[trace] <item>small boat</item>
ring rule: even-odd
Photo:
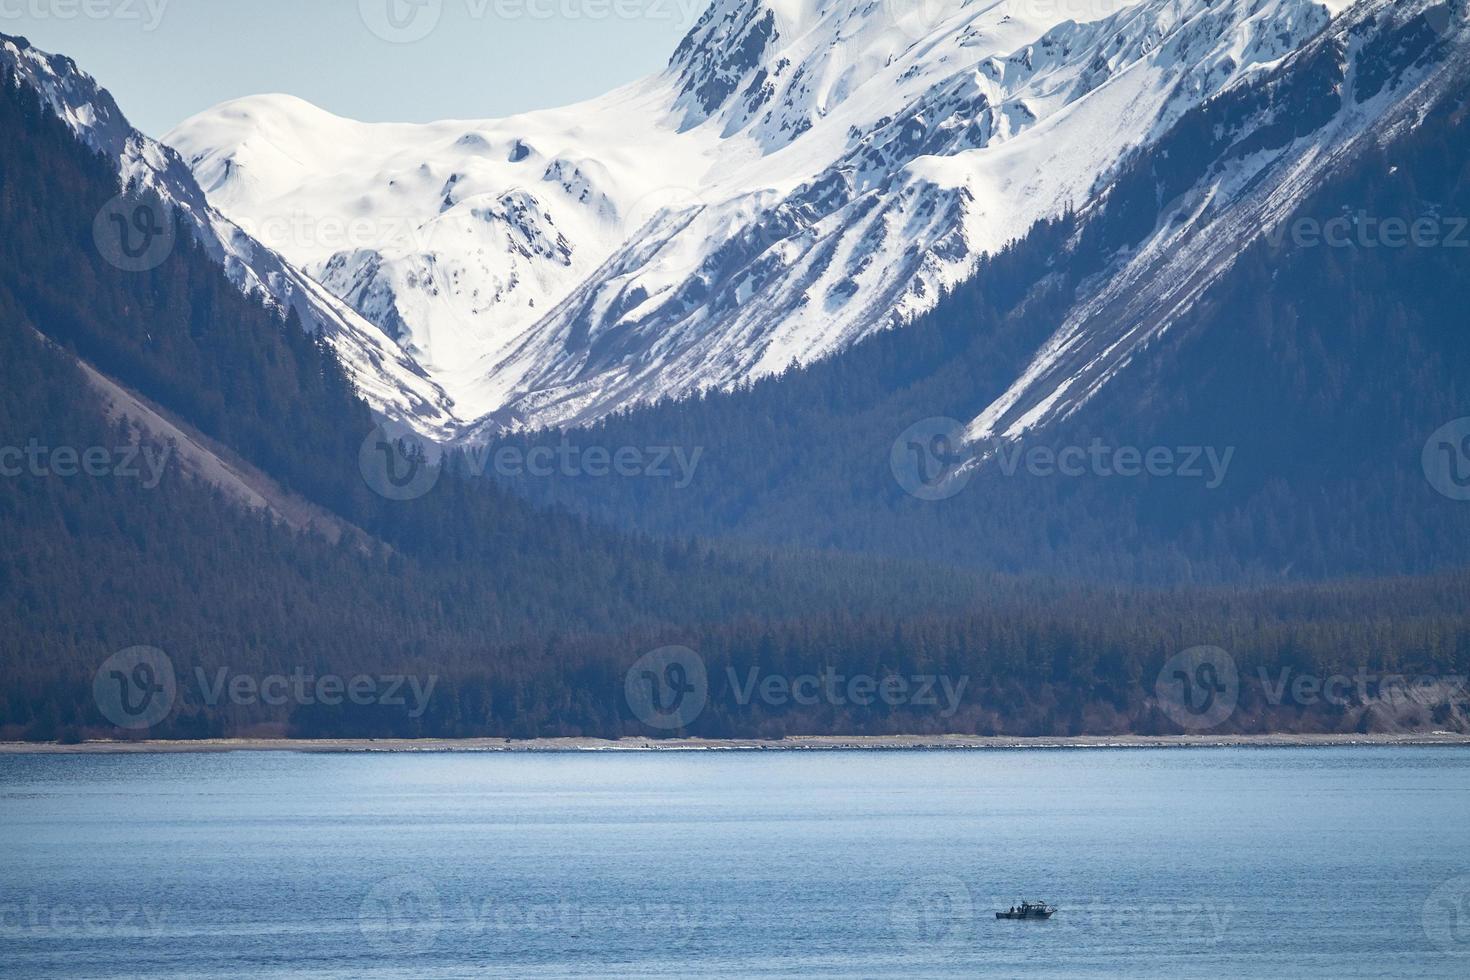
[[[1043,902],[1023,902],[1005,911],[999,911],[995,913],[997,919],[1025,919],[1044,920],[1048,919],[1057,911],[1056,907],[1050,906]]]

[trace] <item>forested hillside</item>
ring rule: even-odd
[[[183,663],[228,664],[240,671],[301,664],[378,667],[423,659],[438,663],[473,662],[518,639],[615,632],[639,624],[699,623],[739,615],[798,616],[813,610],[886,607],[906,592],[886,565],[823,560],[795,553],[729,557],[692,542],[659,542],[602,530],[573,515],[536,511],[487,480],[442,480],[422,499],[392,502],[372,492],[359,468],[359,449],[374,423],[324,344],[238,291],[183,234],[168,259],[151,272],[125,272],[107,263],[92,240],[93,219],[116,191],[114,176],[24,89],[0,77],[0,131],[24,137],[0,141],[0,371],[0,444],[23,452],[32,445],[49,450],[38,468],[22,456],[4,458],[17,472],[0,480],[0,572],[6,702],[0,728],[45,733],[86,720],[51,703],[62,677],[83,685],[109,652],[142,643],[169,649]],[[153,480],[141,454],[123,451],[139,438],[133,427],[110,423],[73,359],[78,356],[245,458],[285,486],[368,532],[368,546],[347,537],[338,546],[245,510],[167,466]],[[968,596],[965,582],[948,573],[910,569],[936,605],[956,606]],[[50,449],[112,450],[102,477],[50,463]],[[153,445],[153,459],[167,459],[167,446]]]

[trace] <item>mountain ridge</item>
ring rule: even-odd
[[[1431,23],[1439,5],[1366,2],[1280,69],[1192,110],[1157,146],[1130,159],[1095,205],[1039,225],[908,328],[870,337],[836,357],[739,389],[617,413],[571,435],[592,442],[636,444],[654,432],[707,448],[697,481],[680,493],[625,494],[616,487],[517,479],[522,493],[651,533],[692,533],[935,558],[1009,572],[1180,583],[1402,573],[1454,566],[1470,515],[1445,487],[1465,471],[1436,472],[1424,455],[1435,432],[1467,423],[1465,314],[1454,298],[1469,253],[1466,155],[1470,33],[1463,19]],[[1094,442],[1140,455],[1186,447],[1232,454],[1227,480],[1192,482],[1173,473],[1058,472],[1057,453],[1085,453]],[[1406,231],[1400,242],[1336,242],[1297,233],[1342,224],[1364,230],[1390,219]],[[526,432],[496,439],[522,449],[557,437]],[[1016,462],[1033,450],[1052,459],[1038,473]],[[1406,229],[1428,224],[1430,238],[1409,240]]]
[[[1087,203],[1107,172],[1195,104],[1280,60],[1325,28],[1334,8],[1308,0],[1130,0],[1079,24],[1060,8],[987,0],[944,11],[933,24],[916,23],[871,0],[793,3],[717,0],[685,37],[664,72],[581,105],[496,120],[410,125],[351,123],[279,100],[244,100],[204,112],[168,133],[220,207],[247,226],[304,214],[310,223],[364,216],[392,232],[330,252],[292,235],[261,236],[392,335],[448,391],[471,442],[508,428],[579,424],[632,404],[729,386],[831,355],[871,333],[908,322],[973,272],[977,258],[1024,234],[1035,221]],[[329,142],[304,133],[308,117],[334,134]]]

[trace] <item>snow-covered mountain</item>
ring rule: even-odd
[[[501,120],[410,125],[366,124],[338,118],[291,97],[263,96],[228,103],[188,120],[164,138],[188,161],[213,206],[380,327],[445,394],[462,431],[582,422],[634,403],[735,383],[827,355],[923,311],[972,271],[979,256],[1020,235],[1037,219],[1094,202],[1122,159],[1157,142],[1186,111],[1280,64],[1325,30],[1349,0],[975,0],[913,5],[903,0],[716,0],[679,46],[665,71],[588,103]]]
[[[1424,123],[1431,107],[1470,88],[1470,3],[1460,0],[1358,0],[1313,41],[1256,84],[1238,88],[1208,103],[1186,129],[1170,134],[1132,176],[1153,192],[1157,215],[1142,239],[1125,247],[1011,385],[970,423],[965,437],[988,459],[988,448],[1073,417],[1124,372],[1137,354],[1171,328],[1232,265],[1245,248],[1265,235],[1286,235],[1283,224],[1335,171]],[[1100,198],[1138,192],[1138,186],[1111,187]]]
[[[215,258],[239,287],[277,309],[293,308],[306,326],[323,330],[364,396],[382,416],[414,428],[431,437],[447,437],[456,424],[447,395],[429,376],[374,324],[270,248],[266,248],[209,205],[194,176],[175,151],[133,129],[111,95],[67,57],[41,52],[22,38],[0,35],[0,62],[14,72],[16,83],[33,88],[84,144],[116,163],[120,184],[146,188],[176,208],[197,241]]]

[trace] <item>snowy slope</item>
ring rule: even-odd
[[[746,125],[765,146],[779,133],[813,128],[742,175],[754,187],[769,187],[792,174],[804,178],[790,192],[720,195],[693,219],[694,237],[706,243],[700,263],[690,273],[660,267],[656,249],[666,239],[675,248],[690,232],[658,230],[633,242],[536,329],[512,356],[488,365],[489,372],[527,392],[514,406],[536,422],[570,422],[605,413],[633,400],[729,384],[823,356],[931,307],[942,291],[970,275],[977,257],[1022,234],[1035,220],[1087,202],[1100,179],[1130,150],[1151,143],[1185,110],[1263,66],[1275,62],[1327,25],[1329,14],[1314,3],[1242,2],[1145,2],[1091,24],[1065,23],[1018,47],[1016,38],[1038,34],[1001,4],[962,11],[926,41],[886,54],[891,31],[878,34],[880,59],[871,59],[861,31],[875,24],[856,19],[848,68],[827,68],[831,97],[804,108],[807,87],[793,82],[794,93],[730,100],[714,118],[725,132]],[[816,135],[843,138],[823,148]]]
[[[500,120],[408,125],[365,124],[338,118],[288,96],[263,96],[228,103],[186,121],[165,138],[189,163],[213,205],[381,327],[451,397],[457,418],[489,427],[575,423],[642,401],[730,384],[829,354],[928,308],[985,254],[1024,232],[1036,219],[1088,203],[1128,151],[1152,144],[1184,111],[1280,62],[1324,29],[1344,0],[1131,0],[1092,3],[986,0],[913,5],[884,0],[715,0],[660,74],[584,104]]]
[[[444,437],[456,424],[446,394],[376,326],[273,251],[260,244],[210,206],[192,174],[176,152],[133,129],[109,93],[68,58],[41,52],[23,39],[0,35],[0,61],[16,73],[17,83],[35,89],[50,108],[87,145],[117,164],[120,183],[146,187],[176,207],[199,241],[241,289],[278,309],[294,308],[304,324],[321,326],[368,403],[383,416],[408,424],[431,436]]]
[[[982,462],[1001,444],[1078,414],[1105,386],[1121,377],[1135,354],[1170,328],[1251,243],[1277,229],[1332,172],[1407,128],[1416,127],[1440,97],[1470,87],[1470,13],[1462,1],[1450,6],[1440,0],[1361,0],[1269,78],[1211,103],[1187,150],[1207,162],[1194,172],[1184,167],[1156,185],[1167,189],[1156,227],[1115,262],[1015,381],[970,424],[967,434]],[[1153,172],[1163,174],[1168,160],[1158,160]]]

